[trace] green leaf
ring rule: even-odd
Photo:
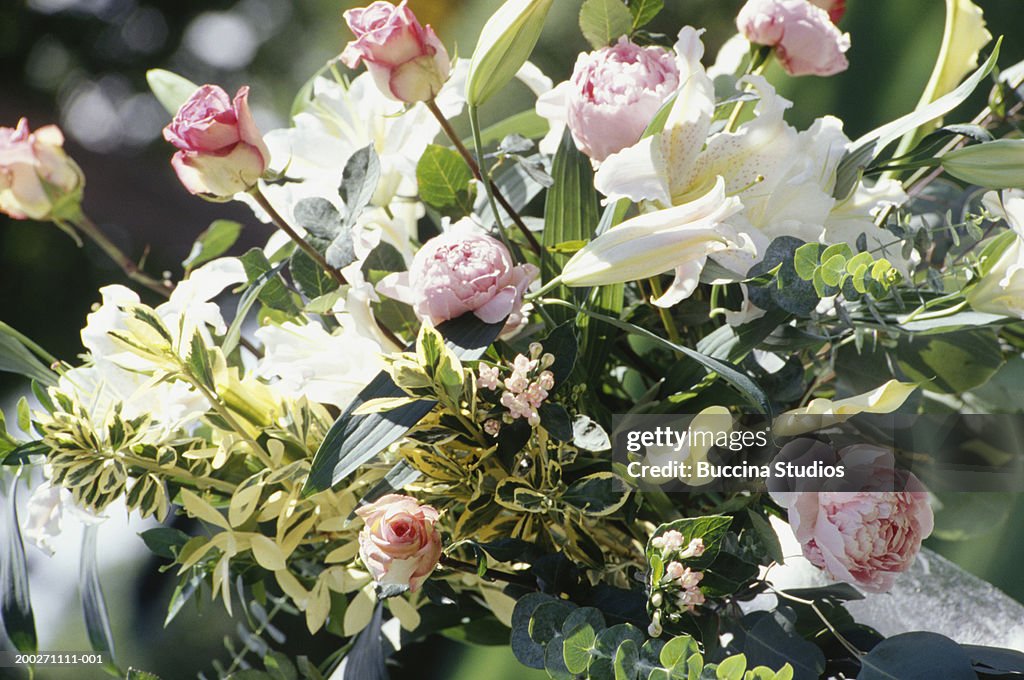
[[[541,263],[543,281],[549,281],[560,273],[570,256],[555,250],[560,244],[571,242],[590,242],[600,218],[598,206],[599,199],[594,184],[594,173],[589,159],[577,149],[570,131],[566,128],[552,166],[552,176],[554,183],[547,193],[544,212],[545,228],[542,234],[542,244],[547,251]],[[572,317],[570,310],[553,307],[548,311],[556,321],[564,321]],[[563,299],[570,299],[578,293],[559,286],[553,294]]]
[[[315,455],[304,492],[310,494],[330,488],[396,441],[432,410],[434,402],[425,400],[384,413],[356,416],[353,412],[369,399],[405,396],[405,392],[396,386],[389,374],[383,371],[361,391],[333,425]],[[479,359],[504,327],[504,320],[494,324],[485,324],[470,313],[441,324],[436,328],[445,338],[447,345],[461,361],[468,361]]]
[[[294,296],[288,289],[284,281],[277,273],[260,248],[253,248],[240,257],[248,279],[251,285],[260,281],[264,275],[271,274],[267,280],[258,288],[257,297],[261,303],[272,309],[281,311],[290,316],[297,316],[301,313],[301,309],[296,301]]]
[[[279,273],[286,263],[282,262],[261,274],[254,280],[250,280],[249,286],[241,296],[237,305],[234,318],[221,343],[222,350],[225,355],[229,355],[236,349],[241,337],[241,329],[252,307],[259,298],[265,288],[273,281],[280,283]],[[257,258],[257,265],[262,264]]]
[[[752,616],[756,622],[745,634],[743,646],[743,652],[751,664],[756,666],[760,665],[776,668],[788,663],[794,668],[794,680],[817,680],[825,670],[826,660],[824,654],[818,646],[802,637],[797,633],[793,624],[796,615],[790,610],[780,609],[774,612],[760,612]],[[786,610],[792,617],[793,621],[785,615]]]
[[[311,300],[317,300],[339,289],[340,284],[304,251],[297,249],[290,259],[289,269],[293,280],[303,294]]]
[[[594,680],[611,680],[615,679],[614,660],[618,649],[628,640],[639,646],[646,642],[646,635],[634,626],[628,623],[612,626],[599,633],[588,671],[589,679]]]
[[[126,676],[126,680],[161,680],[157,675],[144,671],[133,668],[129,668]]]
[[[544,647],[533,640],[530,633],[531,623],[535,612],[544,604],[555,601],[554,597],[545,593],[533,592],[518,599],[512,614],[510,646],[515,657],[523,665],[529,668],[538,669],[544,669],[545,653]]]
[[[204,386],[212,390],[216,387],[212,361],[209,350],[205,346],[201,335],[198,331],[193,334],[187,359],[188,365],[193,377],[197,379]]]
[[[547,119],[539,116],[533,108],[513,115],[485,128],[481,133],[481,140],[484,146],[499,142],[511,134],[517,134],[529,139],[539,139],[545,136],[549,129],[549,123]],[[466,146],[471,146],[471,140],[463,140]]]
[[[777,534],[767,519],[760,513],[753,510],[748,510],[748,515],[755,533],[759,541],[769,557],[778,564],[784,564],[784,554]]]
[[[339,193],[345,203],[347,210],[345,225],[351,228],[354,224],[359,215],[371,202],[379,184],[381,175],[381,169],[380,160],[372,143],[353,154],[345,165],[342,182]]]
[[[633,28],[634,18],[629,9],[619,0],[587,0],[581,8],[579,18],[579,25],[584,36],[594,49],[599,49],[611,44],[621,36],[629,34]]]
[[[996,332],[989,329],[973,329],[935,335],[901,335],[898,342],[896,354],[898,364],[909,380],[927,384],[927,389],[944,393],[959,394],[986,383],[1003,364],[1003,355]]]
[[[861,670],[857,680],[905,680],[909,678],[941,678],[945,680],[977,680],[977,675],[972,668],[970,657],[961,646],[952,640],[936,633],[926,632],[913,632],[897,635],[882,641],[866,655],[860,658]]]
[[[590,607],[583,607],[572,612],[563,624],[563,658],[566,669],[571,673],[580,674],[585,672],[596,649],[596,641],[598,633],[605,629],[605,622],[600,610]]]
[[[182,265],[187,272],[224,254],[237,241],[242,229],[242,224],[236,221],[220,219],[215,221],[197,237],[187,258],[183,261]]]
[[[633,17],[633,29],[635,30],[640,28],[652,21],[664,8],[664,0],[632,0],[629,5],[629,9]]]
[[[161,69],[152,69],[146,72],[147,83],[157,99],[172,116],[176,115],[181,106],[189,99],[199,86],[184,77],[169,71]]]
[[[294,209],[295,220],[308,232],[307,240],[319,252],[324,255],[328,264],[339,269],[344,268],[356,260],[351,224],[352,212],[344,220],[332,203],[322,198],[311,197],[303,199],[297,203]]]
[[[863,172],[871,163],[888,145],[921,126],[943,116],[966,100],[996,65],[1001,45],[1001,37],[989,57],[981,67],[954,90],[927,105],[883,126],[865,134],[850,145],[837,170],[833,196],[839,200],[845,199],[853,189]]]
[[[275,680],[298,680],[298,673],[296,668],[289,658],[282,654],[277,652],[269,652],[264,659],[264,665],[270,676]]]
[[[171,527],[157,527],[143,532],[140,535],[146,545],[153,554],[172,561],[191,537],[182,531]]]
[[[826,260],[823,254],[823,262],[820,269],[821,276],[826,285],[833,287],[839,287],[845,275],[846,259],[840,254],[834,254]]]
[[[0,322],[0,371],[18,374],[39,382],[47,386],[53,386],[57,384],[56,375],[20,340],[23,336],[5,323]]]
[[[726,659],[717,667],[715,676],[717,680],[742,680],[747,667],[747,662],[746,658],[743,654],[739,654]]]
[[[18,519],[16,494],[17,484],[12,480],[7,497],[0,507],[0,512],[3,516],[3,548],[0,552],[0,618],[8,638],[14,645],[18,651],[29,653],[36,652],[38,648],[34,617],[31,603],[26,558]]]
[[[638,645],[636,641],[629,639],[623,642],[616,651],[613,661],[613,665],[615,676],[615,680],[636,680],[639,667],[640,658]]]
[[[417,165],[416,172],[420,197],[427,204],[442,211],[449,216],[465,216],[473,211],[473,196],[469,186],[473,176],[465,160],[456,151],[437,145],[430,144],[426,149]]]
[[[98,525],[87,525],[84,530],[81,553],[80,578],[79,585],[87,634],[92,651],[108,653],[112,661],[116,659],[114,643],[105,599],[99,579],[99,570],[97,560],[97,543]]]
[[[610,472],[598,472],[579,479],[571,484],[561,497],[562,501],[578,509],[586,515],[593,517],[606,516],[621,508],[628,498],[629,494],[629,489],[622,479]]]
[[[808,281],[812,279],[815,270],[818,266],[821,258],[820,256],[821,246],[817,243],[805,243],[794,251],[793,265],[798,276],[803,280]]]

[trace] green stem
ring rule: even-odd
[[[484,184],[491,208],[503,239],[508,248],[509,243],[494,202],[499,203],[516,225],[535,253],[542,254],[543,250],[540,244],[517,212],[511,205],[494,182],[490,178],[486,168],[481,134],[476,108],[470,105],[469,112],[477,158],[469,151],[434,101],[427,101],[426,105],[456,149],[466,162],[475,178]]]
[[[268,214],[274,224],[288,235],[302,250],[340,285],[347,285],[347,281],[340,271],[329,264],[323,255],[297,233],[275,209],[257,186],[251,190],[250,194],[261,208]]]
[[[82,212],[78,213],[67,221],[57,219],[53,220],[61,229],[70,230],[76,229],[89,238],[107,254],[122,270],[130,279],[165,297],[169,297],[171,288],[168,284],[160,281],[144,273],[135,261],[130,258],[104,234],[96,224]]]

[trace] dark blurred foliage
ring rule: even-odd
[[[169,117],[149,93],[144,74],[156,66],[178,72],[197,82],[216,82],[229,91],[249,83],[258,122],[265,131],[285,124],[294,94],[317,69],[339,52],[348,36],[340,17],[342,10],[366,3],[343,0],[2,0],[0,12],[0,125],[11,125],[26,115],[34,127],[58,122],[68,135],[67,149],[88,175],[84,208],[122,248],[154,274],[168,269],[175,278],[195,236],[214,218],[240,219],[248,227],[236,251],[260,244],[271,233],[244,206],[206,203],[188,195],[178,184],[168,162],[172,150],[158,136]],[[776,66],[769,76],[796,105],[788,114],[791,122],[801,128],[827,112],[841,117],[852,138],[913,108],[928,77],[941,37],[945,4],[937,0],[852,0],[841,27],[852,34],[851,69],[835,78],[788,79]],[[0,318],[37,340],[58,357],[72,362],[81,349],[78,333],[101,285],[127,282],[99,250],[87,244],[83,250],[51,225],[0,218]],[[165,631],[160,624],[173,584],[151,561],[133,572],[108,575],[115,630],[124,658],[159,671],[166,680],[192,677],[215,657],[224,658],[221,637],[235,628],[218,603],[205,602],[202,619],[189,611]],[[1024,600],[1024,585],[1017,575],[1019,536],[1024,513],[1019,503],[1008,523],[994,534],[955,545],[937,545],[968,568]],[[410,0],[410,6],[461,56],[470,56],[478,29],[501,0]],[[684,24],[706,27],[707,63],[734,30],[732,22],[742,0],[668,0],[666,10],[649,29],[671,36]],[[557,0],[534,59],[557,83],[570,75],[576,53],[588,49],[575,22],[579,1]],[[463,647],[441,640],[400,653],[394,678],[449,678]],[[1007,67],[1024,57],[1021,0],[979,0],[993,35],[1007,34],[1000,63]],[[331,651],[327,636],[310,639],[300,618],[282,626],[289,637],[288,652],[321,658]],[[493,120],[533,104],[513,87],[504,98],[485,107],[483,118]],[[486,664],[491,679],[527,677],[522,670],[507,665],[507,652],[472,657]],[[986,101],[982,91],[953,119],[968,120]],[[0,396],[22,386],[22,382],[0,373]],[[76,613],[68,618],[68,628],[80,627]],[[476,666],[459,677],[480,677]]]

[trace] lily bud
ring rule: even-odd
[[[42,127],[33,132],[29,130],[27,119],[21,118],[15,128],[0,127],[0,211],[15,219],[48,220],[66,218],[78,212],[85,180],[81,169],[63,150],[64,137],[59,128],[52,125]]]
[[[538,40],[553,0],[507,0],[485,24],[470,63],[466,88],[467,101],[470,106],[479,106],[510,82],[528,59]]]
[[[942,167],[951,175],[963,181],[980,186],[995,189],[1024,188],[1024,139],[1002,139],[974,145],[952,151],[941,157]]]

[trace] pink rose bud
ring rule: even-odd
[[[679,72],[673,53],[659,47],[641,47],[622,37],[617,44],[578,57],[570,83],[567,107],[567,122],[578,148],[592,159],[599,162],[611,155],[637,143],[660,108],[679,86]]]
[[[163,129],[164,138],[180,150],[172,158],[172,165],[179,179],[189,192],[213,198],[226,199],[255,186],[269,164],[270,154],[256,125],[247,101],[249,88],[243,86],[232,101],[224,90],[214,85],[202,85],[182,106],[170,124]]]
[[[347,67],[354,68],[365,62],[379,89],[391,98],[408,103],[433,100],[450,76],[451,66],[449,56],[444,46],[430,26],[423,27],[404,1],[397,7],[388,2],[378,1],[365,8],[352,9],[344,13],[344,18],[356,38],[346,46],[341,58]]]
[[[363,519],[365,525],[359,536],[360,556],[376,582],[383,586],[407,587],[414,593],[437,565],[442,552],[441,536],[435,525],[438,518],[438,511],[431,506],[421,505],[412,497],[390,493],[373,503],[356,510],[356,514]]]
[[[829,12],[806,0],[749,0],[741,10],[736,21],[740,33],[752,43],[774,47],[779,61],[788,73],[795,76],[808,75],[830,76],[845,70],[849,65],[844,53],[850,48],[849,36],[840,32],[830,18]],[[836,11],[836,6],[831,6],[832,11]]]
[[[523,307],[523,297],[529,285],[540,272],[531,264],[514,265],[508,249],[497,239],[474,232],[465,221],[451,227],[449,231],[426,242],[415,255],[408,272],[390,274],[378,283],[377,289],[380,293],[411,305],[419,317],[435,324],[472,312],[485,323],[496,323],[508,317],[506,328],[519,325]]]
[[[0,127],[0,211],[15,219],[27,219],[44,220],[65,218],[72,215],[79,209],[85,177],[76,163],[63,150],[64,137],[59,128],[50,124],[30,133],[27,120],[21,117],[16,128]]]
[[[926,490],[912,473],[896,470],[892,450],[860,443],[838,451],[838,458],[847,468],[846,481],[834,483],[865,489],[860,491],[797,491],[771,494],[787,508],[789,520],[808,560],[837,580],[853,584],[869,592],[885,592],[891,589],[898,574],[909,569],[921,548],[922,541],[930,535],[934,521]]]

